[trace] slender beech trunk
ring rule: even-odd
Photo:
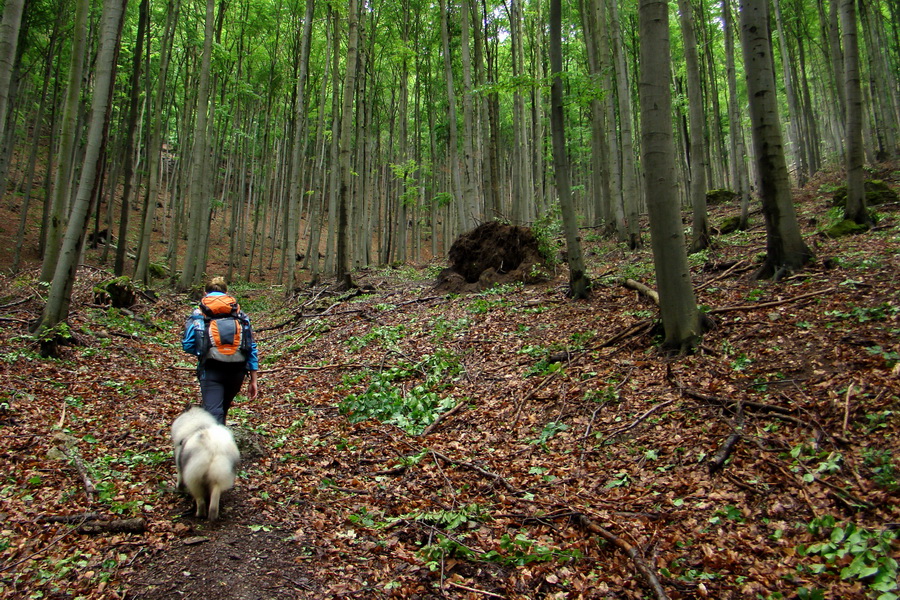
[[[561,32],[561,0],[551,0],[549,14],[550,36],[551,89],[551,128],[555,174],[566,240],[567,260],[569,268],[569,295],[577,300],[589,297],[590,280],[586,275],[570,182],[569,163],[566,146],[563,99],[563,70]]]
[[[288,218],[284,224],[286,231],[286,276],[285,293],[289,295],[293,294],[297,257],[297,237],[299,225],[299,209],[302,198],[301,175],[306,146],[306,97],[305,93],[308,72],[314,0],[306,0],[306,7],[300,43],[299,71],[296,86],[294,118],[294,135],[291,147],[290,182],[288,203]]]
[[[70,298],[79,256],[84,238],[91,201],[98,175],[98,165],[102,162],[101,154],[107,132],[109,106],[114,77],[116,49],[122,25],[122,18],[127,0],[104,0],[101,22],[100,43],[96,59],[96,70],[92,94],[91,113],[83,166],[76,196],[64,236],[46,304],[42,315],[35,329],[44,339],[55,338],[51,333],[56,326],[67,319]],[[55,343],[52,342],[43,349],[49,353],[55,353]]]
[[[750,197],[748,167],[745,146],[744,131],[742,123],[740,104],[737,92],[737,83],[735,61],[735,49],[733,32],[734,26],[731,8],[731,0],[722,0],[723,12],[723,28],[725,32],[726,63],[729,97],[729,138],[732,157],[731,165],[732,179],[732,186],[740,201],[740,215],[739,230],[746,230],[749,226],[749,213]]]
[[[138,150],[135,146],[135,135],[138,129],[139,115],[140,86],[143,49],[146,29],[149,23],[149,0],[141,0],[139,7],[139,17],[132,66],[126,133],[124,145],[124,163],[123,170],[124,180],[118,236],[118,243],[114,266],[114,272],[116,276],[121,276],[124,272],[125,261],[128,245],[128,229],[131,201],[131,194],[134,183],[136,155]],[[115,180],[113,180],[113,190],[115,187]]]
[[[206,170],[208,146],[207,139],[208,120],[210,109],[210,68],[215,19],[214,18],[215,0],[207,0],[206,5],[204,42],[200,67],[197,97],[197,107],[191,155],[190,181],[187,196],[190,206],[187,227],[188,238],[183,270],[177,286],[184,291],[199,283],[205,269],[204,258],[204,224],[208,225],[211,208],[210,201],[206,194]]]
[[[660,311],[665,332],[664,347],[681,351],[689,350],[698,343],[702,332],[685,249],[679,204],[675,188],[675,151],[673,137],[671,90],[671,66],[669,32],[668,6],[665,0],[640,0],[639,8],[640,46],[640,92],[642,147],[652,248],[660,302]]]
[[[53,187],[53,194],[45,239],[45,249],[40,280],[49,283],[54,276],[59,259],[60,245],[63,232],[66,226],[75,148],[76,134],[78,123],[78,106],[82,89],[82,77],[87,37],[87,19],[91,4],[90,0],[76,0],[75,13],[73,23],[73,37],[67,87],[62,117],[59,148],[56,162],[57,166]]]
[[[625,237],[630,248],[634,250],[642,246],[639,223],[640,213],[633,139],[631,98],[627,67],[624,52],[624,43],[621,36],[621,26],[618,14],[618,0],[610,0],[611,14],[610,25],[613,35],[613,53],[616,64],[616,73],[619,116],[621,167],[621,203],[623,207],[625,219]]]
[[[709,243],[708,221],[706,200],[707,184],[706,148],[704,130],[704,100],[701,87],[700,68],[696,36],[693,24],[694,20],[693,8],[690,0],[678,0],[685,55],[688,93],[689,139],[689,192],[692,209],[692,237],[689,252],[698,252],[708,247]]]
[[[339,286],[346,290],[356,287],[351,277],[349,252],[350,246],[348,216],[352,181],[351,164],[352,150],[351,145],[353,129],[353,100],[355,96],[358,43],[359,39],[358,26],[358,0],[350,0],[348,10],[348,37],[340,132],[339,157],[340,176],[338,202],[337,250],[335,273]]]
[[[785,273],[799,269],[809,261],[812,255],[802,238],[792,197],[784,151],[776,92],[772,43],[767,0],[741,0],[740,16],[743,52],[757,173],[767,231],[767,258],[755,277],[780,279]]]
[[[0,25],[0,151],[7,140],[7,124],[9,113],[11,83],[17,52],[17,45],[24,6],[24,0],[6,0]],[[6,189],[5,171],[0,171],[0,196]]]
[[[858,37],[857,30],[856,0],[841,0],[840,13],[843,38],[846,110],[846,129],[845,166],[847,177],[847,197],[843,217],[859,224],[869,225],[871,220],[866,206],[863,171],[864,162],[862,132],[862,96],[860,78]]]
[[[166,94],[166,85],[172,46],[174,26],[180,12],[181,0],[169,0],[166,11],[166,22],[160,47],[160,64],[157,76],[157,86],[150,115],[149,136],[147,151],[147,158],[149,181],[144,203],[143,217],[134,278],[146,284],[150,281],[149,270],[151,238],[158,200],[162,143],[163,107]]]

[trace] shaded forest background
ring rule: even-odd
[[[16,0],[22,12],[18,30],[5,20],[3,40],[10,83],[0,101],[5,113],[0,168],[6,205],[19,213],[18,234],[2,248],[13,267],[54,253],[73,206],[85,155],[103,12],[125,8],[113,25],[115,58],[96,181],[84,195],[91,205],[85,228],[115,239],[114,271],[148,282],[151,264],[184,287],[199,282],[211,257],[230,278],[274,281],[292,287],[299,265],[306,280],[336,273],[341,230],[346,234],[345,264],[350,268],[427,260],[444,255],[457,235],[488,219],[548,227],[560,218],[550,151],[547,7],[542,2],[459,3],[382,2],[348,6],[332,2],[248,1],[67,3]],[[634,247],[647,239],[639,227],[644,207],[639,105],[637,3],[589,0],[562,6],[564,104],[573,197],[580,226],[599,228]],[[748,203],[756,185],[736,6],[728,2],[681,2],[671,15],[677,198],[687,207],[692,203],[691,183],[701,181],[706,189],[728,189]],[[785,154],[794,183],[802,185],[823,166],[843,165],[846,104],[841,23],[846,3],[777,1],[768,8]],[[900,128],[898,7],[892,1],[864,0],[857,9],[864,151],[869,164],[895,156]],[[694,212],[695,232],[707,226],[701,213]],[[700,121],[688,119],[689,107],[702,109]],[[45,264],[41,279],[49,280],[54,272]]]
[[[4,598],[206,598],[212,588],[233,599],[350,597],[369,598],[898,598],[898,467],[898,185],[900,7],[891,0],[694,2],[487,2],[97,1],[5,0],[0,28],[0,268],[0,457],[13,468],[0,479],[0,596]],[[260,400],[238,399],[231,425],[242,438],[243,465],[218,525],[193,518],[187,499],[174,492],[168,424],[197,393],[193,367],[177,346],[182,320],[205,273],[225,275],[255,322],[263,360]],[[544,260],[534,284],[472,285],[465,295],[434,289],[452,243],[476,224],[530,225]],[[658,352],[670,330],[649,287],[663,288],[650,232],[654,202],[670,208],[691,308],[715,324],[680,357]],[[658,172],[647,168],[645,58],[661,39],[641,34],[651,4],[671,33],[671,73],[655,83],[671,93],[671,182],[663,195],[647,193]],[[784,176],[777,193],[795,223],[803,263],[757,278],[779,235],[768,204],[769,157],[758,155],[756,110],[763,95]],[[564,281],[572,251],[562,200],[568,190],[592,290],[587,299],[572,302]],[[758,94],[741,47],[754,29],[774,86]],[[119,274],[142,283],[124,307],[114,307],[103,286]],[[562,109],[567,162],[560,163],[550,116]],[[34,334],[56,297],[59,323]],[[360,287],[349,291],[338,284],[349,274]],[[562,34],[551,40],[550,8]],[[755,11],[763,27],[740,21]]]

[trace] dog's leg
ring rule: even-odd
[[[219,514],[219,507],[221,494],[221,490],[219,484],[213,484],[210,495],[208,517],[210,521],[217,521]]]
[[[195,516],[199,518],[203,518],[207,516],[207,502],[205,497],[201,496],[195,497],[196,507],[196,511]]]

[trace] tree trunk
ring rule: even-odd
[[[551,130],[553,146],[554,167],[567,247],[567,260],[569,268],[569,296],[578,299],[588,298],[590,282],[586,275],[570,182],[569,165],[565,137],[563,97],[563,71],[561,29],[561,0],[551,0],[549,13],[550,36],[549,50],[551,67]]]
[[[17,53],[17,45],[25,0],[6,0],[0,25],[0,148],[2,148],[7,138],[7,132],[6,127],[8,118],[10,99],[10,91],[13,71]],[[0,173],[0,196],[4,193],[6,188],[5,173]]]
[[[128,244],[128,229],[131,200],[131,192],[133,188],[135,155],[137,151],[135,147],[135,134],[138,128],[138,117],[143,46],[146,29],[149,23],[149,0],[141,0],[130,84],[130,92],[124,149],[124,180],[118,238],[114,268],[114,272],[117,277],[124,273],[124,266]],[[111,185],[115,190],[115,179]]]
[[[172,46],[174,27],[180,12],[181,0],[169,0],[166,11],[166,23],[160,47],[160,64],[157,79],[157,88],[150,114],[149,141],[147,148],[147,157],[149,181],[144,203],[143,219],[134,276],[136,280],[148,284],[150,279],[149,274],[150,252],[152,233],[158,199],[162,145],[163,104],[167,90],[168,70]]]
[[[73,37],[67,87],[62,117],[59,148],[56,162],[57,166],[53,187],[53,194],[45,239],[45,249],[40,280],[48,283],[53,279],[58,263],[62,234],[66,226],[75,147],[78,116],[78,108],[82,85],[82,77],[87,36],[87,19],[91,4],[90,0],[76,0],[76,4],[73,25]]]
[[[740,220],[739,229],[746,230],[749,224],[749,190],[747,184],[747,166],[745,156],[743,129],[737,92],[735,61],[735,51],[733,31],[733,21],[731,9],[731,0],[722,0],[722,8],[726,66],[726,74],[728,85],[729,146],[731,157],[730,165],[731,185],[740,200]]]
[[[205,269],[203,232],[209,221],[211,208],[210,200],[206,194],[206,170],[208,146],[207,141],[208,118],[210,109],[210,68],[215,19],[214,18],[215,0],[206,0],[206,7],[204,42],[199,75],[197,98],[197,108],[191,154],[191,171],[189,187],[186,195],[190,204],[187,225],[188,238],[183,270],[178,285],[179,289],[186,290],[199,283]]]
[[[847,179],[847,197],[843,217],[863,225],[869,225],[870,221],[865,198],[863,170],[862,109],[862,96],[860,78],[856,7],[856,0],[841,0],[840,13],[843,38],[846,110],[846,130],[845,164]]]
[[[293,294],[296,265],[299,219],[299,210],[302,198],[301,175],[306,146],[305,142],[306,132],[306,99],[305,92],[309,63],[310,43],[314,10],[314,0],[307,0],[300,43],[299,71],[297,80],[294,116],[294,134],[291,146],[290,181],[287,218],[284,225],[286,232],[286,275],[285,294],[289,296]]]
[[[678,200],[675,188],[675,155],[672,120],[670,54],[668,6],[665,0],[640,0],[639,13],[640,41],[640,97],[644,170],[654,263],[660,301],[660,311],[665,332],[664,346],[669,349],[688,350],[698,342],[702,332],[688,265]]]
[[[692,209],[692,238],[690,246],[690,253],[698,252],[708,247],[709,243],[708,221],[706,201],[707,184],[706,173],[706,148],[704,132],[704,101],[701,86],[700,69],[696,37],[693,25],[694,15],[690,0],[678,0],[686,63],[689,113],[690,140],[689,145],[689,190]]]
[[[637,174],[634,157],[633,124],[630,89],[624,51],[624,43],[621,36],[621,26],[618,14],[618,0],[611,0],[610,6],[612,10],[610,26],[613,34],[613,51],[615,62],[621,143],[620,147],[621,159],[621,203],[624,211],[626,240],[632,251],[642,246],[639,222],[640,217],[639,192],[637,185]]]
[[[349,251],[350,247],[348,217],[352,181],[351,164],[351,145],[353,129],[353,101],[355,93],[358,44],[358,0],[350,0],[348,10],[348,39],[340,130],[339,161],[340,174],[338,206],[337,251],[335,270],[338,285],[344,289],[356,287],[351,278]]]
[[[479,207],[478,199],[482,196],[478,188],[477,162],[476,158],[474,137],[476,133],[474,117],[474,91],[470,53],[470,10],[468,0],[461,0],[460,14],[461,28],[460,48],[463,79],[463,154],[461,165],[463,171],[461,179],[463,186],[461,199],[463,211],[461,217],[462,231],[468,231],[482,218],[483,214]]]
[[[757,278],[780,278],[784,273],[799,269],[810,260],[811,254],[801,235],[793,202],[784,152],[777,102],[767,0],[741,0],[740,18],[743,50],[755,157],[767,234],[767,256],[763,265],[756,274]]]
[[[116,48],[122,25],[122,18],[127,0],[105,0],[103,6],[100,43],[96,60],[96,70],[92,95],[91,114],[83,166],[74,203],[66,229],[44,311],[37,325],[38,334],[46,339],[56,337],[50,334],[57,325],[67,319],[72,286],[74,282],[78,258],[84,237],[91,200],[98,174],[98,166],[101,161],[101,153],[105,140],[109,105],[114,78]],[[44,348],[52,353],[54,348]]]
[[[795,90],[795,79],[794,72],[791,67],[791,58],[786,35],[784,31],[785,27],[782,16],[780,0],[773,0],[778,31],[782,68],[782,79],[784,86],[789,118],[788,129],[790,144],[793,150],[793,157],[796,164],[797,182],[800,187],[805,186],[808,179],[809,171],[800,129],[801,113]]]

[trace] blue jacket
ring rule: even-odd
[[[199,357],[194,334],[195,329],[203,329],[205,326],[204,317],[199,308],[195,308],[186,323],[182,340],[182,347],[185,352],[193,355]],[[257,371],[259,367],[258,364],[258,352],[256,340],[254,339],[251,347],[250,356],[247,357],[246,366],[247,371]],[[226,295],[220,292],[210,292],[208,296],[217,296]]]

